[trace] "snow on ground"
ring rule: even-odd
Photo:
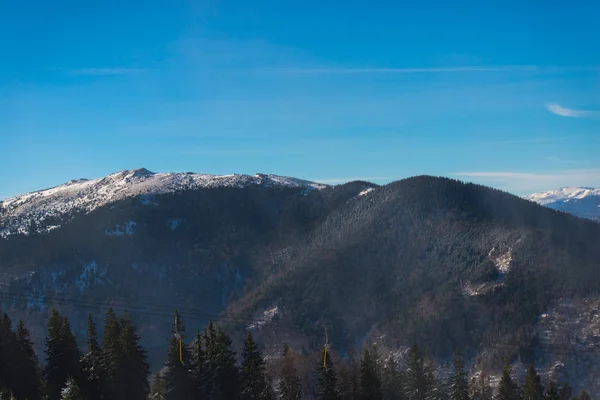
[[[122,236],[126,235],[129,236],[133,235],[134,231],[134,227],[136,226],[136,222],[131,220],[122,225],[118,224],[117,224],[115,229],[111,230],[107,230],[106,229],[105,234],[109,236]]]
[[[167,220],[167,225],[171,231],[174,231],[181,225],[182,221],[181,219],[171,219]]]
[[[191,173],[156,173],[143,169],[126,170],[93,180],[80,179],[71,181],[59,186],[6,199],[0,203],[0,236],[4,237],[16,233],[28,234],[31,221],[39,224],[49,218],[68,219],[76,212],[88,213],[98,207],[127,197],[142,196],[142,203],[148,205],[157,205],[152,199],[152,195],[169,193],[181,190],[191,190],[205,188],[228,187],[242,187],[256,185],[311,189],[324,189],[325,185],[299,179],[265,174],[257,174],[253,176],[236,174],[226,175],[215,175]],[[53,223],[53,227],[60,226]]]
[[[364,196],[368,194],[369,193],[375,189],[373,188],[368,188],[364,190],[359,193],[358,196]]]
[[[564,187],[557,190],[539,193],[535,193],[525,197],[527,199],[538,203],[544,205],[556,202],[562,202],[574,199],[582,199],[589,196],[600,196],[600,188],[596,189],[587,187]]]
[[[494,246],[488,254],[488,258],[493,262],[497,269],[499,274],[496,280],[488,282],[478,283],[466,282],[463,286],[463,295],[468,296],[479,296],[490,292],[497,288],[504,286],[504,275],[509,272],[512,264],[512,259],[513,245],[508,250],[500,254]],[[517,240],[514,245],[518,244],[521,240]]]
[[[279,313],[279,309],[277,305],[267,309],[263,311],[262,315],[261,315],[252,323],[248,325],[248,329],[255,329],[259,327],[263,326],[269,322]]]
[[[75,283],[80,293],[94,285],[100,284],[104,283],[104,280],[107,272],[105,267],[99,267],[96,261],[92,261],[86,265],[84,265],[81,274],[77,278]]]

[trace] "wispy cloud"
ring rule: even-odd
[[[540,68],[536,66],[525,65],[505,66],[466,66],[444,67],[403,68],[287,68],[265,69],[265,71],[286,73],[299,74],[362,74],[385,73],[407,74],[418,73],[454,73],[477,72],[493,72],[516,71],[538,71]]]
[[[69,74],[74,75],[99,76],[110,76],[127,75],[134,74],[142,72],[147,71],[147,69],[134,68],[82,68],[78,69],[69,69],[61,70]]]
[[[525,72],[548,73],[558,73],[590,71],[596,71],[600,70],[600,66],[568,67],[539,66],[535,65],[500,65],[498,66],[459,66],[437,67],[397,68],[360,68],[336,67],[330,68],[326,67],[322,68],[281,68],[265,69],[262,71],[296,74],[382,74],[386,73],[401,74],[428,73],[465,73],[488,72]]]
[[[575,160],[570,160],[555,156],[548,156],[543,158],[545,159],[545,160],[558,163],[565,164],[571,164],[575,165],[576,164],[580,164],[580,162]]]
[[[594,116],[599,113],[596,111],[591,111],[572,109],[564,107],[556,103],[550,103],[546,105],[546,109],[552,113],[556,115],[566,117],[581,118]]]
[[[380,177],[359,177],[337,178],[315,179],[311,179],[315,182],[326,184],[340,184],[355,181],[381,182],[390,181],[395,178],[389,177],[384,177],[378,176]]]
[[[597,186],[600,181],[600,169],[567,169],[547,172],[527,172],[505,171],[482,171],[454,172],[448,175],[455,177],[463,178],[506,190],[524,194],[553,189],[566,186]]]

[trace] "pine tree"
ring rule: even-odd
[[[285,344],[280,369],[280,379],[278,383],[279,399],[282,400],[300,400],[302,396],[301,389],[301,384],[297,368],[295,367],[294,358],[287,344]]]
[[[497,396],[496,394],[495,400],[517,400],[520,398],[517,384],[514,381],[512,377],[512,372],[509,365],[508,360],[506,360],[504,366],[501,376]]]
[[[117,391],[116,382],[118,378],[117,371],[119,364],[121,349],[120,343],[121,329],[118,319],[112,308],[107,311],[104,324],[104,332],[100,358],[101,368],[103,372],[104,383],[103,388],[104,394],[108,397],[112,396]]]
[[[470,396],[472,400],[492,400],[492,390],[490,385],[489,376],[481,370],[478,378],[473,378],[470,387]]]
[[[11,362],[14,358],[14,351],[16,338],[12,329],[12,323],[7,314],[4,314],[2,318],[0,318],[0,389],[3,393],[4,397],[8,397],[11,395],[9,385],[12,381],[14,372],[11,367]]]
[[[587,391],[583,390],[573,399],[576,400],[592,400],[591,396],[590,395]]]
[[[139,336],[136,332],[135,327],[128,316],[126,315],[119,320],[120,330],[119,343],[120,351],[115,384],[116,390],[113,394],[115,400],[146,400],[149,393],[149,385],[148,381],[149,371],[149,367],[147,360],[146,351],[139,345]]]
[[[361,361],[361,386],[362,398],[365,400],[381,400],[382,396],[381,383],[381,379],[378,362],[378,354],[376,348],[372,347],[371,351],[366,347],[363,352],[363,357]]]
[[[330,357],[326,348],[323,352],[323,359],[319,360],[317,371],[317,383],[316,400],[339,400],[339,395],[337,391],[337,377]]]
[[[188,369],[191,359],[189,350],[185,344],[185,328],[177,309],[174,315],[174,321],[165,364],[166,369],[164,377],[166,388],[166,396],[167,400],[179,400],[194,399],[197,394],[193,380],[193,378]]]
[[[165,382],[160,373],[156,373],[153,377],[152,383],[151,385],[150,400],[166,400],[166,387]]]
[[[109,309],[106,316],[101,357],[101,365],[105,384],[103,390],[104,397],[113,400],[145,400],[149,392],[149,386],[148,382],[149,368],[145,351],[139,344],[139,336],[136,332],[135,327],[127,315],[118,320],[113,310]]]
[[[427,396],[430,389],[430,383],[425,368],[424,361],[418,346],[414,344],[409,351],[408,357],[407,368],[405,373],[404,388],[405,398],[408,400],[427,400]]]
[[[562,400],[570,400],[572,395],[573,390],[569,384],[565,383],[566,384],[562,385],[559,391],[559,399]]]
[[[92,318],[92,314],[89,314],[87,324],[87,353],[83,356],[81,361],[84,378],[84,382],[81,386],[81,390],[87,400],[98,400],[102,399],[103,378],[103,374],[101,362],[101,357],[102,351],[98,342],[97,334],[97,330]]]
[[[81,393],[78,385],[74,377],[69,377],[64,388],[62,390],[60,400],[87,400]]]
[[[426,396],[427,400],[449,400],[449,396],[446,388],[443,382],[438,382],[435,377],[435,367],[432,359],[428,357],[424,361],[425,380],[426,386]]]
[[[528,369],[526,377],[525,382],[523,393],[523,400],[543,400],[544,396],[544,391],[543,387],[541,383],[541,378],[534,368],[533,364],[531,364]]]
[[[357,360],[355,351],[350,348],[347,362],[342,365],[338,373],[338,393],[340,400],[358,400],[361,398],[360,381],[360,366]]]
[[[464,370],[464,360],[459,350],[457,350],[454,355],[454,373],[450,380],[450,396],[451,400],[470,400],[468,383],[467,382],[467,376]]]
[[[243,359],[240,371],[240,386],[241,398],[244,400],[272,400],[266,375],[264,361],[256,343],[254,341],[251,332],[248,331],[245,341],[242,355]]]
[[[80,356],[75,337],[72,334],[69,323],[66,317],[62,317],[55,308],[52,312],[48,322],[46,345],[46,366],[45,370],[46,376],[46,388],[49,400],[55,400],[60,398],[61,394],[61,389],[66,383],[68,378],[73,377],[77,383],[81,375],[79,363]]]
[[[390,355],[382,372],[382,396],[384,400],[402,400],[402,380],[401,373],[397,369],[396,362],[393,356],[394,355]]]
[[[544,395],[545,400],[559,400],[559,388],[557,384],[553,380],[549,380],[547,385],[545,394]]]
[[[16,398],[23,399],[37,399],[41,397],[42,388],[41,385],[41,372],[38,366],[38,360],[34,350],[29,331],[26,328],[23,321],[19,321],[15,334],[15,339],[14,358],[11,364],[13,371],[13,376],[11,388]]]
[[[205,398],[204,393],[206,374],[206,358],[202,343],[202,337],[199,330],[193,345],[191,357],[191,366],[190,371],[193,384],[196,394],[196,398]]]
[[[239,372],[236,365],[235,358],[235,354],[231,349],[231,340],[227,334],[219,328],[217,331],[211,321],[207,327],[204,335],[205,345],[206,365],[205,394],[209,400],[236,400],[239,396]]]

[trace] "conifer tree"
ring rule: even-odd
[[[175,310],[174,319],[165,365],[166,369],[164,376],[166,388],[166,396],[167,400],[179,400],[194,399],[197,394],[192,376],[189,371],[191,358],[189,350],[185,344],[185,327],[177,310]]]
[[[227,334],[219,327],[216,331],[211,321],[207,327],[204,335],[205,345],[206,365],[205,394],[209,400],[234,400],[239,398],[239,372],[235,360],[235,354],[231,349],[231,340]]]
[[[400,371],[398,371],[394,357],[390,354],[385,367],[382,372],[382,396],[384,400],[402,400],[402,377]]]
[[[294,357],[290,350],[289,346],[285,343],[284,347],[280,370],[280,379],[278,384],[279,400],[300,400],[302,395],[300,379],[298,375],[298,371],[295,365]]]
[[[104,325],[104,332],[101,350],[101,368],[103,372],[105,381],[104,390],[106,395],[109,396],[116,392],[117,388],[115,388],[117,376],[116,377],[120,356],[121,348],[120,344],[121,328],[114,310],[111,307],[106,313]]]
[[[118,320],[113,310],[109,309],[106,316],[101,357],[104,385],[103,391],[104,397],[113,400],[145,400],[149,392],[149,386],[148,382],[149,368],[145,351],[139,344],[139,336],[136,332],[135,327],[128,316],[122,317]]]
[[[519,393],[519,389],[512,377],[512,372],[509,365],[508,360],[506,360],[504,366],[501,376],[497,396],[496,394],[495,400],[516,400],[520,399]]]
[[[378,354],[376,348],[373,346],[370,352],[366,347],[363,352],[363,357],[361,361],[361,386],[362,398],[365,400],[381,400],[382,396],[381,383],[381,378],[378,363]]]
[[[66,383],[68,378],[71,377],[77,382],[81,376],[79,362],[80,356],[75,337],[72,334],[69,323],[66,317],[62,317],[55,308],[52,312],[48,322],[46,345],[46,366],[45,370],[46,376],[46,389],[49,400],[56,400],[60,398],[62,389]]]
[[[202,389],[206,397],[211,400],[215,397],[217,376],[217,368],[215,364],[216,354],[216,331],[213,323],[211,320],[204,331],[203,336],[205,360],[204,364],[205,368],[203,376],[203,387]]]
[[[559,388],[557,384],[553,380],[549,380],[546,389],[544,396],[545,400],[559,400]]]
[[[13,377],[13,372],[10,366],[10,360],[14,359],[14,344],[16,339],[12,327],[12,323],[7,314],[4,314],[2,318],[0,318],[0,391],[2,391],[5,398],[9,398],[10,394],[9,385]]]
[[[454,373],[450,380],[450,396],[451,400],[470,400],[468,383],[467,382],[467,376],[464,370],[464,360],[459,350],[457,350],[454,355],[454,361],[453,359],[454,369]]]
[[[431,358],[427,357],[424,361],[425,378],[426,386],[426,396],[427,400],[449,400],[448,392],[443,382],[438,382],[435,377],[435,369],[433,361]]]
[[[272,400],[271,393],[266,375],[264,361],[256,343],[254,341],[251,332],[248,330],[244,344],[244,348],[242,354],[243,359],[240,370],[240,392],[242,400]]]
[[[489,376],[481,370],[477,378],[473,377],[470,387],[470,396],[472,400],[492,400],[492,390],[490,385]]]
[[[81,390],[87,400],[98,400],[102,399],[103,374],[101,362],[101,356],[102,352],[98,340],[96,326],[90,313],[87,322],[87,337],[86,341],[87,347],[87,353],[83,356],[81,361],[84,378],[84,382],[81,386]]]
[[[339,395],[337,391],[337,377],[330,357],[327,350],[325,348],[322,354],[323,358],[319,360],[317,368],[317,381],[316,400],[339,400]]]
[[[568,383],[564,383],[561,387],[559,391],[559,399],[562,400],[570,400],[573,392],[572,388]]]
[[[11,388],[16,398],[23,399],[37,399],[41,397],[41,372],[38,366],[38,360],[34,350],[29,331],[26,328],[23,321],[19,321],[15,334],[15,339],[14,358],[11,364],[13,371],[13,376]]]
[[[62,390],[60,400],[87,400],[82,394],[76,381],[74,377],[69,377],[66,382],[65,386]]]
[[[590,395],[587,391],[583,390],[576,396],[575,396],[574,400],[592,400],[591,396]]]
[[[120,319],[119,323],[120,327],[119,345],[120,351],[118,361],[117,373],[115,375],[115,386],[116,390],[113,394],[115,400],[146,400],[149,393],[149,385],[148,381],[149,371],[149,367],[147,360],[146,351],[139,345],[139,336],[136,332],[135,327],[127,315]]]
[[[204,398],[204,393],[206,373],[206,358],[202,343],[202,337],[199,330],[193,345],[191,357],[191,366],[190,371],[193,384],[196,394],[196,398]]]
[[[151,385],[150,400],[166,400],[166,387],[165,382],[160,373],[156,373],[153,378]]]
[[[430,383],[425,368],[424,361],[418,346],[414,344],[409,351],[408,356],[407,366],[405,374],[404,387],[405,398],[408,400],[427,400],[427,396],[430,388]]]
[[[543,387],[541,383],[541,378],[534,368],[533,364],[531,364],[528,369],[523,390],[523,400],[543,400],[544,396],[544,391]]]

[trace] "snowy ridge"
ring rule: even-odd
[[[0,237],[16,233],[29,233],[32,222],[38,227],[37,231],[47,231],[48,229],[39,227],[49,218],[62,220],[69,217],[76,212],[88,213],[96,208],[121,199],[142,195],[151,195],[169,193],[181,190],[224,187],[244,187],[252,185],[262,185],[266,187],[283,187],[312,189],[324,189],[325,185],[299,179],[268,174],[244,175],[237,174],[225,175],[217,175],[190,173],[155,173],[143,168],[132,170],[126,170],[93,180],[82,179],[70,181],[62,185],[13,197],[0,202]],[[53,221],[52,225],[55,229],[59,225]]]
[[[586,218],[600,222],[600,189],[596,189],[587,187],[567,187],[556,190],[540,193],[535,193],[524,198],[538,203],[541,205],[557,210],[569,213],[582,218]]]
[[[592,196],[600,196],[600,188],[596,189],[587,187],[564,187],[557,190],[539,193],[535,193],[525,197],[527,199],[538,203],[542,205],[558,202],[563,202],[576,199],[579,200]]]

